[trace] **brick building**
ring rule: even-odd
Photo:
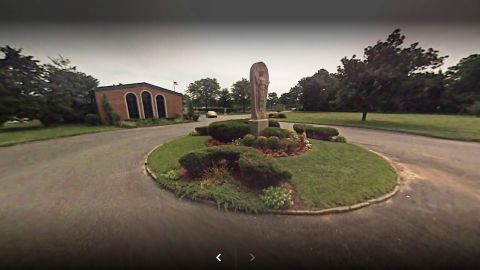
[[[103,96],[105,95],[112,107],[113,111],[120,115],[120,120],[154,118],[172,118],[181,115],[183,110],[182,105],[182,94],[157,86],[142,82],[143,83],[139,83],[99,87],[94,90],[95,94],[95,98],[100,118],[103,123],[108,123],[107,117],[102,105]]]

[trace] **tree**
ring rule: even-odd
[[[395,105],[395,110],[401,112],[423,112],[421,113],[435,112],[448,110],[445,105],[443,100],[445,88],[444,81],[444,74],[441,72],[436,73],[432,72],[427,72],[425,73],[415,73],[410,75],[401,85],[394,97],[393,102]]]
[[[48,114],[52,121],[61,122],[83,122],[86,114],[92,113],[96,113],[96,109],[93,91],[98,85],[98,80],[84,73],[77,71],[76,67],[70,65],[70,60],[64,58],[61,56],[55,59],[51,58],[52,63],[44,66],[47,72],[48,91],[46,94],[46,106],[43,113]]]
[[[364,51],[364,59],[357,59],[354,54],[351,59],[345,58],[341,59],[342,65],[338,70],[339,77],[342,78],[343,86],[337,94],[337,102],[347,102],[362,112],[362,121],[366,121],[368,112],[378,110],[387,106],[391,106],[399,88],[404,81],[411,75],[417,72],[436,68],[443,64],[444,57],[437,56],[439,52],[430,48],[426,50],[418,46],[418,43],[414,43],[407,47],[403,47],[405,36],[400,33],[400,29],[395,29],[388,37],[386,41],[379,41],[373,46],[368,46]]]
[[[473,54],[460,60],[458,64],[449,68],[446,74],[447,94],[450,98],[451,102],[450,106],[455,107],[457,111],[463,112],[467,111],[469,107],[473,105],[476,102],[480,102],[480,54]]]
[[[222,107],[226,108],[231,106],[231,102],[232,98],[231,99],[231,94],[227,88],[223,88],[220,92],[219,97],[219,105]]]
[[[283,93],[279,98],[279,103],[280,103],[289,108],[295,108],[300,111],[300,99],[302,91],[302,90],[301,86],[297,85],[293,87],[287,93]]]
[[[8,46],[0,48],[0,51],[5,55],[0,60],[0,124],[13,117],[20,117],[37,118],[41,105],[44,101],[43,96],[46,88],[45,75],[45,71],[38,61],[33,59],[33,56],[26,56],[21,54],[22,50]]]
[[[313,75],[314,76],[303,78],[297,83],[301,90],[301,94],[299,98],[304,110],[309,111],[330,111],[334,109],[335,105],[336,92],[339,86],[339,82],[335,75],[330,73],[326,69],[322,69]]]
[[[277,93],[275,92],[270,92],[272,93],[268,93],[267,104],[268,104],[267,106],[272,110],[274,106],[278,104],[279,99]]]
[[[249,101],[250,97],[250,83],[248,79],[242,78],[242,79],[238,81],[233,84],[231,90],[232,94],[232,98],[235,103],[241,105],[244,113],[246,110],[246,106]]]
[[[203,105],[207,111],[209,104],[213,104],[217,99],[220,92],[220,86],[215,78],[205,78],[196,81],[192,83],[188,86],[187,91],[193,101],[198,105]]]

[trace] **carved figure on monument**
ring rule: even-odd
[[[256,120],[261,119],[266,119],[266,108],[268,89],[269,81],[269,77],[268,70],[266,66],[262,61],[257,63],[253,64],[250,70],[250,81],[251,87],[250,91],[251,103],[251,108],[252,114],[251,118]]]

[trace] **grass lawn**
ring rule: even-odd
[[[294,157],[276,158],[280,163],[292,172],[293,176],[291,181],[304,207],[308,209],[320,209],[338,206],[349,205],[383,195],[394,188],[396,181],[395,173],[388,163],[378,156],[366,150],[354,145],[342,143],[335,143],[312,140],[313,150],[299,156]],[[203,143],[209,136],[186,136],[163,145],[152,152],[148,159],[149,166],[157,175],[159,184],[174,191],[180,196],[186,196],[194,199],[199,198],[211,199],[227,208],[236,208],[256,212],[266,208],[257,196],[249,193],[240,188],[237,183],[230,182],[207,189],[201,189],[198,181],[186,183],[181,181],[171,180],[161,175],[170,170],[181,166],[177,161],[182,155],[190,151],[206,147]]]
[[[301,200],[307,208],[321,209],[330,207],[350,205],[383,195],[393,190],[396,183],[396,175],[394,171],[388,163],[380,157],[360,147],[351,144],[327,142],[315,140],[311,140],[313,146],[312,150],[299,156],[276,159],[292,172],[293,176],[291,182],[294,186]]]
[[[178,118],[176,119],[148,119],[132,121],[121,121],[118,126],[90,126],[78,124],[65,124],[48,127],[43,126],[40,121],[36,120],[20,123],[16,123],[6,122],[0,129],[0,147],[5,146],[10,146],[22,143],[41,140],[78,135],[83,134],[100,132],[114,130],[122,128],[137,128],[159,126],[186,123],[191,121],[189,121]]]
[[[12,124],[8,124],[0,129],[0,146],[9,146],[34,141],[43,140],[61,137],[72,136],[82,134],[99,132],[117,129],[116,127],[110,126],[96,126],[74,125],[63,125],[48,127],[43,127],[36,119],[27,123]]]
[[[480,117],[470,116],[448,115],[418,114],[395,114],[369,113],[365,122],[361,122],[361,113],[318,112],[287,112],[287,119],[282,119],[282,121],[332,125],[338,125],[360,127],[385,130],[401,132],[434,137],[459,140],[472,141],[480,141]]]

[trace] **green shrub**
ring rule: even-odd
[[[295,131],[296,132],[300,134],[303,134],[305,132],[306,126],[307,125],[301,124],[295,124],[294,123],[293,128]]]
[[[211,123],[208,127],[208,134],[215,139],[222,142],[231,142],[238,138],[242,138],[251,131],[247,121],[243,120],[229,120],[227,121],[223,121],[215,122]]]
[[[289,130],[281,128],[275,127],[267,127],[269,128],[265,128],[261,133],[262,136],[268,137],[275,136],[279,138],[285,138],[289,137],[290,134]]]
[[[119,127],[124,128],[135,128],[137,127],[137,123],[133,121],[120,121],[118,124]]]
[[[280,147],[280,138],[276,136],[272,136],[268,138],[267,143],[268,148],[273,149],[279,149]]]
[[[292,199],[291,195],[289,191],[282,187],[269,187],[265,189],[264,188],[262,197],[261,198],[267,207],[274,209],[285,209],[289,208],[292,204]]]
[[[208,126],[202,126],[200,127],[196,127],[195,130],[198,134],[198,135],[203,136],[207,136],[208,134]]]
[[[243,138],[243,144],[246,146],[253,146],[253,145],[255,141],[255,136],[251,134],[246,134]]]
[[[192,117],[193,121],[198,121],[200,116],[199,114],[194,114]]]
[[[224,146],[211,147],[190,152],[181,157],[179,161],[182,167],[186,169],[190,176],[197,178],[202,176],[205,171],[219,164],[223,164],[229,169],[238,171],[244,180],[253,185],[263,187],[275,184],[282,180],[287,180],[291,178],[291,173],[283,169],[277,161],[270,157],[266,157],[261,153],[253,148],[241,146]]]
[[[161,176],[168,180],[174,181],[178,181],[181,177],[181,176],[178,170],[173,169],[171,170],[164,172],[166,173],[161,174]]]
[[[276,127],[280,128],[280,123],[277,121],[273,120],[269,120],[269,127]]]
[[[294,140],[286,139],[285,138],[286,142],[286,147],[282,147],[282,149],[286,149],[284,150],[289,154],[293,153],[299,146],[299,142]]]
[[[284,113],[279,113],[278,116],[278,118],[287,118],[286,114]]]
[[[291,173],[287,170],[283,169],[279,163],[271,157],[267,157],[260,153],[254,150],[256,152],[243,153],[240,157],[238,164],[239,168],[242,178],[250,184],[256,186],[261,187],[265,187],[274,185],[278,184],[281,180],[288,180],[292,177]]]
[[[199,135],[196,131],[192,131],[187,135],[192,136],[199,136]]]
[[[183,168],[187,169],[190,176],[195,177],[200,177],[204,170],[218,163],[226,162],[229,167],[233,169],[238,169],[238,164],[236,164],[239,158],[240,154],[246,151],[252,151],[257,152],[257,150],[248,147],[240,146],[223,145],[221,146],[216,146],[190,152],[186,154],[179,159],[179,162]]]
[[[276,113],[269,113],[268,116],[268,118],[278,118],[278,114]]]
[[[267,137],[263,136],[258,136],[255,141],[253,145],[254,147],[259,148],[265,148],[267,145],[268,140]]]
[[[472,105],[468,107],[468,111],[472,114],[478,116],[476,117],[480,117],[480,101],[475,101]]]
[[[322,127],[306,126],[306,130],[305,131],[307,135],[308,138],[323,140],[332,140],[333,137],[339,135],[339,133],[337,129],[329,127]]]
[[[338,136],[336,136],[334,140],[335,142],[346,143],[347,141],[345,137],[340,135]]]
[[[96,114],[86,114],[84,118],[85,123],[92,126],[99,125],[100,123],[100,119],[98,115]]]

